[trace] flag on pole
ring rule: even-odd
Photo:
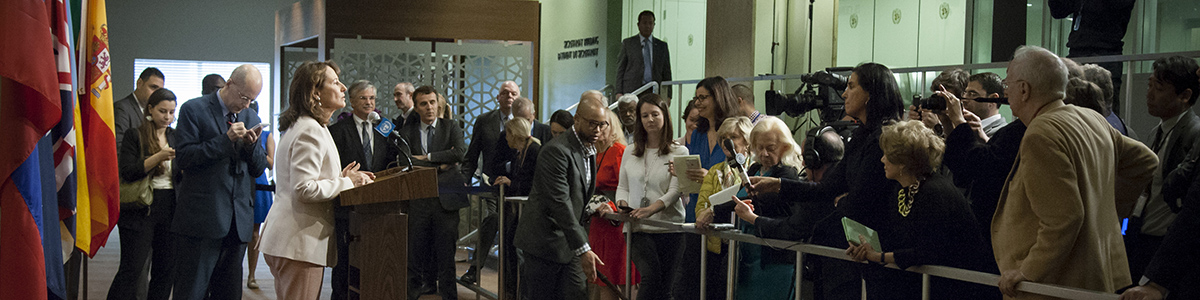
[[[53,7],[50,2],[38,0],[17,0],[8,2],[0,13],[0,127],[12,134],[5,142],[5,147],[0,147],[0,270],[0,289],[4,298],[23,299],[47,299],[46,267],[41,234],[43,189],[39,155],[35,150],[38,142],[61,118],[61,106],[54,53],[56,49],[52,32]]]
[[[104,245],[119,216],[119,193],[111,79],[105,4],[104,0],[89,0],[86,5],[86,13],[80,46],[82,53],[80,59],[84,75],[78,102],[74,109],[74,121],[76,157],[76,247],[91,257]]]
[[[73,184],[64,190],[65,180],[70,174],[59,176],[60,166],[73,169],[74,159],[64,160],[67,148],[73,150],[73,146],[60,148],[66,134],[73,134],[73,109],[75,100],[73,72],[74,68],[73,35],[71,29],[70,6],[65,0],[53,0],[51,23],[55,49],[55,59],[59,91],[58,99],[61,105],[60,120],[47,136],[38,144],[39,156],[42,160],[43,212],[43,221],[41,225],[42,243],[46,269],[46,282],[49,299],[67,299],[64,263],[64,257],[70,255],[63,252],[60,212],[63,207],[61,199],[68,197],[73,200],[75,195]],[[67,206],[73,210],[74,201],[69,201]],[[68,250],[75,249],[71,245]]]

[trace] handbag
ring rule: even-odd
[[[147,207],[151,205],[153,201],[153,195],[150,183],[151,176],[146,176],[143,178],[133,182],[126,182],[122,179],[119,185],[120,202],[123,207],[130,206],[137,208]]]
[[[122,207],[137,208],[149,207],[153,201],[153,193],[150,184],[151,176],[148,174],[141,179],[131,182],[127,182],[123,179],[120,180],[119,187],[120,203]],[[139,155],[144,158],[144,151],[139,145]]]

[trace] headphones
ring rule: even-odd
[[[807,133],[802,146],[803,147],[802,156],[804,166],[808,169],[819,169],[827,163],[841,160],[839,158],[824,157],[830,155],[829,153],[824,156],[816,149],[821,148],[827,149],[829,148],[825,141],[819,137],[830,131],[836,132],[834,128],[830,126],[816,127],[809,130]],[[821,143],[820,148],[816,143]]]

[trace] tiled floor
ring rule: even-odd
[[[106,247],[100,249],[95,257],[88,260],[87,285],[87,295],[81,295],[81,299],[105,299],[119,264],[120,247],[119,243],[118,230],[114,230]],[[269,299],[276,299],[274,291],[274,280],[269,270],[260,257],[258,266],[254,273],[260,288],[256,289],[243,288],[243,299],[252,299],[256,300]],[[485,269],[482,273],[482,279],[484,287],[495,292],[497,286],[495,270]],[[330,299],[331,289],[329,282],[332,268],[325,268],[325,281],[322,287],[321,299]],[[459,285],[458,289],[459,299],[475,299],[476,293]],[[457,275],[463,274],[468,267],[466,263],[459,262],[457,266]],[[439,299],[439,297],[427,294],[420,299]],[[248,264],[243,262],[243,273],[248,274]],[[461,258],[467,256],[463,250],[457,255]]]

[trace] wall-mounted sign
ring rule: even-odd
[[[559,52],[557,56],[559,61],[566,60],[584,58],[597,57],[599,54],[599,44],[600,46],[599,36],[590,37],[577,39],[567,40],[563,42],[563,49],[567,51]],[[583,48],[587,49],[571,50],[566,49]]]

